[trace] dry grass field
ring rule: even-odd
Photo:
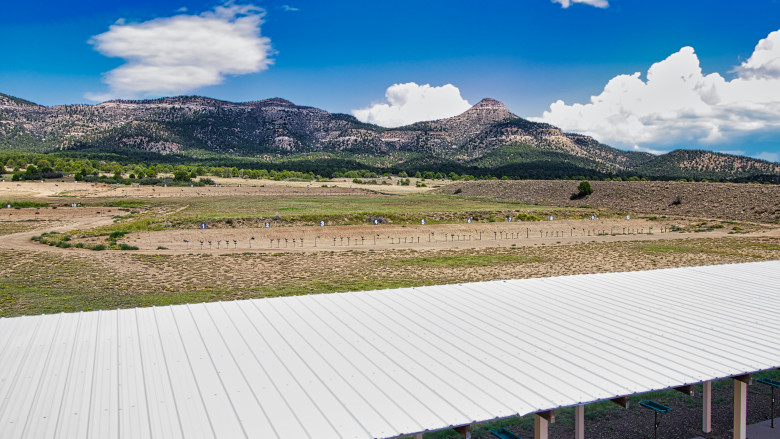
[[[0,183],[0,317],[207,301],[404,287],[438,284],[770,260],[780,259],[780,187],[759,185],[640,182],[593,182],[594,194],[584,199],[570,200],[578,182],[562,181],[438,183],[427,188],[352,185],[347,180],[325,184],[244,181],[218,180],[219,187],[117,187],[70,182],[46,183]],[[589,406],[588,437],[649,437],[652,425],[648,413],[615,409],[607,403]],[[700,401],[669,391],[648,396],[675,406],[674,421],[664,425],[663,437],[689,439],[697,434]],[[729,384],[716,383],[716,409],[724,420],[708,438],[729,438]],[[490,426],[505,426],[524,437],[532,435],[532,417],[478,426],[474,437],[487,439]],[[553,438],[572,437],[572,413],[564,409],[550,432]],[[765,414],[757,394],[751,397],[750,422],[762,419]],[[450,431],[425,436],[439,439],[459,437]]]
[[[506,188],[506,182],[484,182],[433,189],[446,192],[463,187],[460,195],[444,195],[417,188],[403,192],[378,192],[367,186],[349,188],[349,182],[334,182],[325,187],[297,183],[263,182],[248,185],[240,180],[224,180],[219,187],[116,187],[78,183],[0,183],[0,203],[38,206],[0,209],[0,316],[182,303],[189,302],[402,287],[463,282],[765,260],[780,258],[780,228],[773,220],[765,223],[726,216],[714,220],[707,210],[688,216],[656,214],[628,203],[599,205],[597,195],[626,185],[615,182],[598,184],[590,204],[518,202],[496,188],[494,197],[477,197],[467,193],[483,186]],[[512,184],[538,185],[540,194],[563,182],[517,182]],[[750,185],[724,185],[739,191],[776,188]],[[758,199],[743,208],[754,213],[762,201]],[[765,211],[777,211],[771,197]],[[30,239],[48,233],[39,243]],[[633,199],[629,192],[622,199]]]

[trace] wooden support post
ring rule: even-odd
[[[585,439],[584,415],[584,411],[585,405],[579,405],[575,407],[575,439]]]
[[[625,396],[626,397],[614,398],[616,399],[611,399],[612,402],[626,409],[630,408],[629,407],[629,397]]]
[[[464,439],[472,439],[471,425],[463,425],[465,426],[455,427],[454,429],[457,433],[461,435]]]
[[[539,414],[537,413],[534,417],[534,439],[548,439],[549,435],[549,421]]]
[[[733,439],[746,439],[746,432],[747,422],[746,418],[747,412],[747,387],[751,378],[750,374],[734,377],[733,381],[734,389],[734,400],[733,405],[734,409],[733,428]]]
[[[423,433],[418,433],[414,435],[414,439],[423,439]]]
[[[702,431],[705,433],[711,433],[712,429],[711,427],[712,413],[712,381],[708,381],[703,383],[703,418]]]

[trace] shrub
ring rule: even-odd
[[[589,182],[587,181],[581,181],[578,187],[578,196],[581,198],[585,197],[592,194],[593,190]]]
[[[540,219],[538,216],[531,214],[520,213],[516,215],[515,219],[518,221],[539,221]]]
[[[174,181],[187,182],[189,182],[191,178],[189,173],[185,170],[175,170],[173,174]]]

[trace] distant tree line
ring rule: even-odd
[[[639,175],[617,175],[594,171],[569,163],[514,163],[497,167],[470,166],[459,163],[439,160],[409,160],[387,167],[366,163],[362,157],[305,156],[265,158],[224,156],[218,155],[201,157],[147,153],[133,159],[112,153],[86,154],[69,152],[45,153],[0,152],[0,164],[4,173],[11,174],[13,180],[36,180],[61,178],[67,174],[78,180],[123,183],[157,184],[164,181],[158,175],[167,174],[167,181],[189,183],[201,177],[230,177],[284,181],[324,181],[332,178],[369,179],[396,177],[401,179],[469,181],[478,180],[552,179],[569,180],[616,181],[670,180],[683,181],[726,181],[780,183],[780,176],[760,176],[727,180],[696,176],[655,178]]]

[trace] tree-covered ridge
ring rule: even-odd
[[[194,96],[131,101],[111,101],[100,104],[45,107],[0,94],[0,150],[81,155],[85,157],[115,156],[123,163],[146,162],[194,165],[210,165],[225,162],[240,163],[247,169],[272,169],[284,166],[299,172],[332,175],[339,171],[367,169],[380,173],[451,172],[479,177],[550,178],[585,176],[600,178],[629,177],[747,180],[776,181],[780,172],[780,164],[717,153],[696,151],[676,152],[660,156],[611,148],[587,136],[565,133],[552,125],[528,121],[511,114],[502,103],[487,98],[459,116],[390,129],[360,122],[352,116],[299,106],[280,98],[254,102],[235,103]]]
[[[0,107],[5,106],[38,106],[38,104],[19,98],[12,96],[6,94],[0,93]]]

